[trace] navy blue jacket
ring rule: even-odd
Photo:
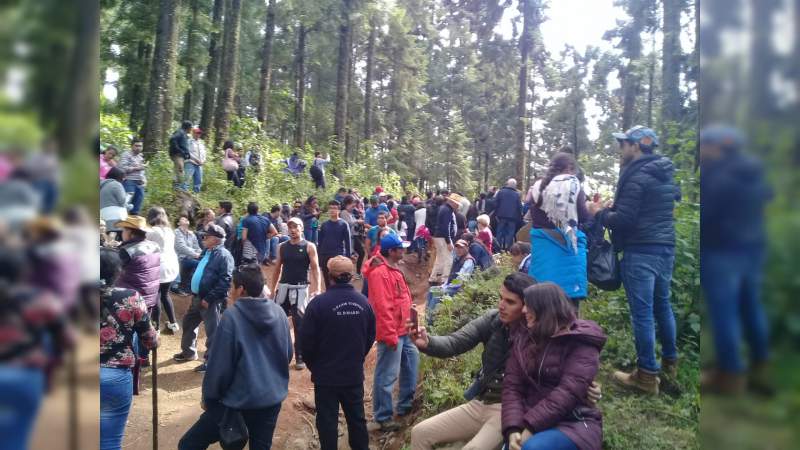
[[[179,129],[171,136],[169,143],[169,156],[177,155],[181,155],[185,160],[190,158],[189,144],[187,134],[183,130]]]
[[[668,158],[658,155],[646,154],[628,164],[622,171],[616,189],[613,208],[601,210],[595,220],[601,220],[604,226],[612,231],[612,242],[618,251],[634,245],[641,246],[659,245],[668,246],[675,246],[675,232],[673,211],[675,201],[680,200],[680,192],[673,180],[674,166]]]
[[[764,209],[774,193],[764,178],[763,166],[756,159],[738,152],[734,152],[726,155],[720,160],[710,164],[704,164],[701,168],[700,188],[702,203],[700,210],[700,219],[701,249],[754,250],[762,248],[766,242],[766,233],[764,223]]]
[[[226,301],[232,278],[232,274],[234,267],[234,259],[230,252],[223,245],[219,245],[212,250],[208,262],[203,272],[198,291],[199,298],[210,302],[222,302]],[[208,250],[204,250],[202,258]]]
[[[433,233],[433,237],[444,238],[447,243],[452,243],[455,237],[456,229],[455,218],[454,211],[449,204],[445,202],[444,204],[439,207],[437,214],[435,231]]]
[[[476,263],[481,270],[485,270],[495,264],[491,256],[485,247],[479,243],[474,242],[469,245],[469,253],[474,259]]]
[[[300,333],[303,358],[312,373],[311,379],[316,385],[327,386],[346,386],[361,385],[364,380],[364,361],[375,339],[376,329],[375,315],[366,297],[355,290],[351,284],[332,284],[328,290],[311,301],[306,310]]]
[[[340,219],[337,221],[328,220],[321,225],[318,238],[318,254],[321,256],[334,256],[341,255],[351,257],[351,233],[349,225],[344,220]]]
[[[519,191],[511,187],[505,186],[498,191],[494,197],[494,202],[495,206],[494,211],[495,216],[499,219],[510,219],[519,221],[522,217],[522,205]]]
[[[293,354],[291,339],[286,315],[278,304],[264,299],[242,297],[238,299],[222,316],[214,337],[214,351],[210,353],[202,386],[203,400],[207,402],[217,401],[232,409],[254,409],[270,407],[282,402],[287,397],[289,378],[288,367]]]

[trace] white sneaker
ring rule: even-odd
[[[179,325],[176,323],[168,323],[167,326],[169,329],[176,333],[180,330]]]

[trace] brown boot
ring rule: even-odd
[[[741,374],[719,371],[721,370],[712,370],[701,373],[700,387],[701,393],[711,394],[726,395],[734,396],[743,394],[745,390],[747,381],[745,377]]]
[[[632,373],[628,373],[621,371],[615,371],[612,378],[619,384],[625,387],[637,390],[650,395],[658,395],[660,380],[657,373],[644,370],[640,368],[636,368]]]
[[[680,384],[677,379],[677,375],[678,369],[677,365],[678,363],[677,359],[662,359],[661,364],[661,373],[660,380],[661,378],[660,391],[673,396],[681,395],[682,390]]]
[[[750,391],[760,395],[770,397],[775,394],[775,390],[771,374],[768,363],[763,362],[753,364],[748,375],[747,387]]]

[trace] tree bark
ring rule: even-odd
[[[632,18],[633,22],[630,28],[626,30],[622,40],[625,42],[625,57],[629,60],[623,72],[622,88],[623,92],[623,103],[622,126],[623,130],[628,130],[633,124],[636,104],[636,100],[640,92],[641,82],[639,74],[635,70],[636,62],[641,58],[642,50],[642,46],[641,33],[644,27],[642,21],[645,19],[637,16]]]
[[[137,51],[137,65],[143,69],[144,76],[140,79],[136,79],[131,89],[131,93],[129,97],[130,106],[129,127],[132,130],[136,130],[140,126],[144,112],[145,89],[144,88],[148,81],[148,75],[151,62],[152,45],[140,40]]]
[[[187,89],[184,94],[182,111],[181,116],[181,120],[190,120],[193,100],[194,68],[195,62],[193,54],[196,43],[196,32],[198,16],[198,0],[192,0],[191,7],[191,18],[187,34],[187,42],[185,58],[183,62],[186,72]]]
[[[304,107],[305,85],[305,48],[306,30],[304,25],[300,24],[298,32],[298,43],[296,53],[296,71],[295,87],[296,91],[295,100],[295,146],[299,148],[303,148],[305,143],[304,124]]]
[[[372,139],[372,89],[374,66],[374,53],[377,34],[377,25],[374,17],[370,17],[370,31],[368,39],[365,74],[364,112],[364,139],[368,141]]]
[[[222,59],[222,63],[220,67],[220,87],[217,102],[214,121],[214,148],[219,147],[223,140],[227,139],[230,122],[230,116],[233,111],[236,88],[236,82],[238,70],[239,31],[242,0],[226,0],[226,7]]]
[[[683,0],[663,0],[663,33],[662,56],[662,97],[661,120],[662,124],[679,121],[681,116],[681,99],[679,87],[679,80],[681,68],[682,48],[681,50],[680,35],[681,30],[680,17]]]
[[[526,175],[526,159],[525,134],[525,128],[527,112],[526,108],[527,98],[528,68],[528,59],[532,44],[531,31],[533,24],[533,9],[536,5],[532,4],[533,0],[520,0],[520,8],[523,15],[523,31],[519,39],[520,55],[519,84],[518,94],[515,148],[516,168],[515,177],[520,183],[524,182]]]
[[[353,155],[353,149],[356,145],[356,143],[359,133],[353,131],[358,129],[352,125],[355,121],[357,111],[348,104],[346,117],[344,158],[345,166],[349,168],[349,163]],[[354,29],[351,25],[349,39],[352,50],[350,54],[348,72],[347,97],[349,103],[352,98],[352,91],[355,78],[355,62],[357,58],[356,46],[352,45],[353,41]]]
[[[224,0],[214,0],[212,15],[212,32],[209,38],[209,61],[206,69],[206,73],[204,85],[204,94],[201,113],[200,127],[207,133],[210,131],[216,102],[216,91],[218,82],[221,59],[221,47],[218,42],[220,35],[220,29],[222,20]]]
[[[99,10],[93,0],[80,0],[78,4],[79,10],[83,12],[77,16],[76,30],[77,36],[76,45],[71,56],[68,77],[70,88],[65,90],[60,111],[56,136],[58,144],[58,150],[61,155],[70,155],[87,147],[97,130],[98,98],[94,90],[99,84],[99,71],[98,67],[99,55]]]
[[[261,73],[257,119],[262,125],[262,127],[265,131],[268,124],[269,100],[269,95],[271,80],[272,49],[275,25],[275,6],[276,0],[269,0],[267,9],[264,44],[262,52],[262,58]]]
[[[342,0],[341,9],[341,14],[339,30],[339,43],[337,68],[336,102],[335,106],[334,127],[334,134],[337,150],[342,154],[344,150],[347,118],[348,88],[348,84],[351,52],[350,31],[350,0]]]
[[[172,115],[168,112],[172,106],[168,103],[172,97],[168,91],[171,87],[170,73],[175,73],[169,67],[174,58],[175,50],[175,42],[171,39],[176,35],[177,27],[177,11],[179,0],[160,0],[159,17],[157,25],[155,46],[148,94],[145,120],[143,129],[144,141],[144,151],[150,154],[154,153],[163,145],[167,131],[164,125],[165,119]]]

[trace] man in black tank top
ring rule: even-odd
[[[287,224],[290,240],[279,245],[272,292],[275,293],[275,301],[292,319],[294,332],[295,362],[295,369],[300,370],[305,369],[299,340],[305,308],[311,298],[321,291],[320,286],[321,278],[316,245],[303,239],[303,222],[298,218],[291,218]],[[309,278],[309,269],[311,273]]]

